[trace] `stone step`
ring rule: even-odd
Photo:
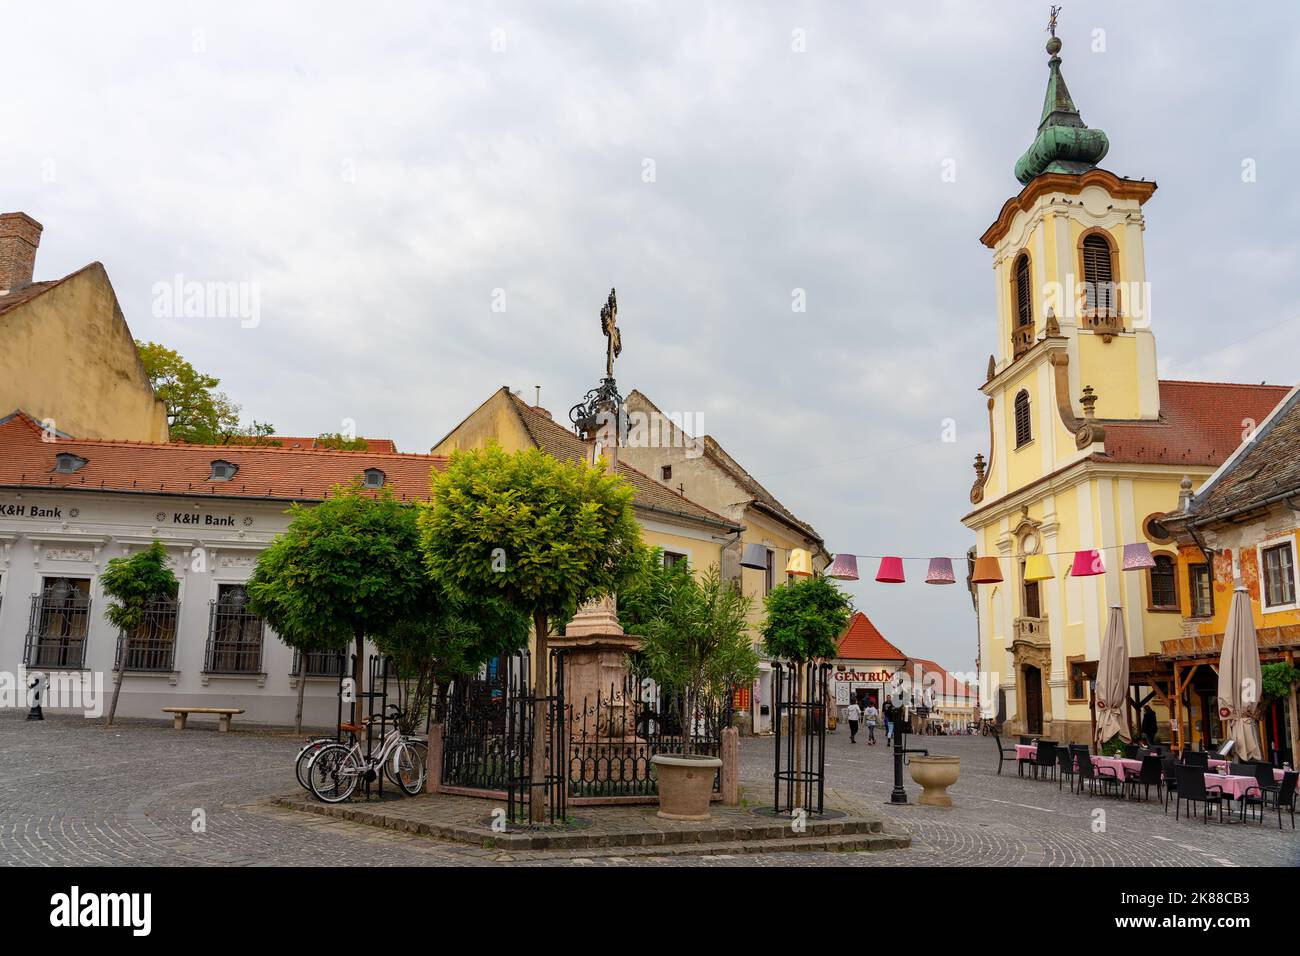
[[[911,847],[911,838],[903,835],[875,833],[832,836],[792,838],[704,844],[684,844],[650,847],[630,847],[598,849],[582,854],[580,858],[607,860],[656,857],[709,856],[739,856],[778,853],[819,852],[878,852]],[[519,855],[521,859],[575,858],[573,853],[533,852]],[[506,850],[497,860],[504,862],[514,859]]]

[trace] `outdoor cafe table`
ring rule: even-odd
[[[1205,773],[1205,782],[1207,787],[1220,787],[1225,795],[1229,796],[1235,800],[1240,800],[1253,788],[1257,797],[1259,796],[1258,787],[1258,782],[1253,776],[1231,775],[1225,775],[1217,773]]]
[[[1209,758],[1208,763],[1210,768],[1216,770],[1221,767],[1227,767],[1229,762],[1227,760],[1216,758]],[[1279,783],[1283,780],[1284,770],[1281,768],[1273,768],[1274,781]]]

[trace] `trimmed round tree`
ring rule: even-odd
[[[545,767],[545,700],[549,692],[548,656],[550,627],[570,618],[582,604],[615,592],[634,566],[631,557],[641,540],[633,509],[633,489],[620,477],[608,474],[599,464],[561,461],[535,448],[508,453],[493,443],[485,448],[453,453],[445,471],[432,475],[432,499],[421,507],[422,545],[430,572],[463,602],[500,599],[532,620],[536,644],[533,672],[534,710],[533,767]],[[545,819],[545,808],[540,801],[530,800],[530,817],[535,823]]]
[[[286,640],[296,640],[300,635],[320,634],[327,643],[341,634],[351,636],[356,657],[353,672],[356,701],[365,690],[365,637],[385,633],[410,612],[424,588],[425,573],[420,554],[416,509],[398,502],[386,488],[377,493],[363,490],[359,479],[346,486],[336,486],[329,498],[313,506],[292,505],[290,526],[259,559],[258,567],[266,570],[249,591],[251,602],[276,616],[284,627]]]
[[[121,641],[128,643],[131,634],[141,626],[150,603],[163,599],[174,599],[178,592],[178,581],[168,565],[166,550],[159,540],[154,540],[148,548],[130,557],[118,557],[109,560],[100,580],[103,592],[110,599],[104,617],[119,631]],[[116,671],[117,679],[105,723],[110,726],[115,718],[129,646],[123,646],[118,656]]]

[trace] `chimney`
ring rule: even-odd
[[[22,212],[0,213],[0,290],[7,291],[20,289],[32,283],[36,253],[43,226]]]

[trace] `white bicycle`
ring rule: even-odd
[[[333,743],[321,747],[311,759],[306,771],[310,790],[317,799],[327,803],[340,803],[350,799],[360,782],[373,782],[381,772],[407,795],[418,795],[424,788],[426,772],[424,757],[415,746],[395,728],[404,715],[395,705],[389,705],[392,715],[393,730],[386,735],[378,751],[367,757],[361,745],[364,725],[340,724],[340,729],[357,735],[351,744]]]

